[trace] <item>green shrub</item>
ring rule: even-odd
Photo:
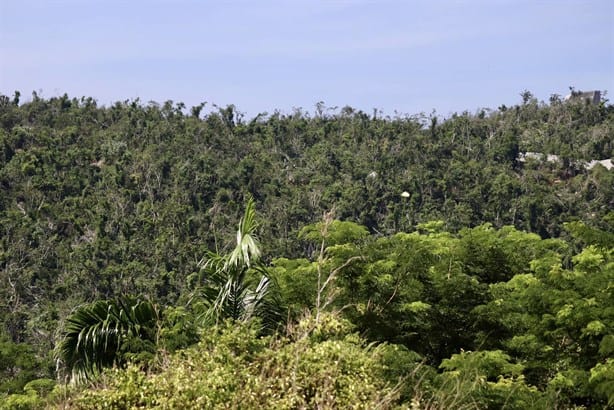
[[[222,408],[351,408],[359,409],[392,408],[398,404],[399,390],[392,381],[387,379],[384,360],[391,350],[387,345],[365,346],[358,336],[351,334],[342,337],[339,332],[343,325],[328,317],[315,333],[306,333],[306,337],[286,338],[259,338],[253,326],[235,325],[209,329],[197,346],[175,353],[157,374],[149,374],[133,365],[123,370],[115,369],[105,373],[95,389],[85,390],[69,400],[70,408],[85,409],[152,408],[166,409],[185,408],[197,409]],[[334,338],[322,340],[323,334],[335,334]],[[322,329],[331,326],[333,330]]]
[[[0,404],[0,408],[8,410],[31,410],[44,408],[44,401],[33,390],[29,390],[24,394],[12,394],[7,396]]]

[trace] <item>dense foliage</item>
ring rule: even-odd
[[[11,408],[29,408],[60,403],[80,408],[145,406],[176,409],[195,402],[203,408],[241,403],[282,408],[363,406],[431,408],[598,408],[614,404],[614,172],[598,165],[588,170],[584,163],[614,156],[614,106],[552,100],[541,104],[526,92],[517,106],[454,115],[444,120],[434,115],[383,117],[345,108],[337,110],[318,104],[314,113],[263,114],[246,122],[233,105],[204,113],[204,104],[187,110],[183,104],[127,101],[101,108],[92,98],[41,98],[34,92],[30,101],[21,104],[20,95],[0,96],[0,392]],[[70,375],[101,379],[94,389],[55,387],[51,379],[68,380]],[[521,151],[557,155],[556,161],[522,156]],[[105,376],[103,367],[117,367]]]

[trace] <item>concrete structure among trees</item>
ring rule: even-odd
[[[588,101],[593,104],[599,104],[601,101],[601,91],[597,90],[584,92],[572,90],[571,94],[567,95],[565,98],[566,101]]]

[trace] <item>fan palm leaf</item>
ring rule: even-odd
[[[97,301],[89,305],[79,307],[68,317],[63,332],[63,337],[57,348],[57,355],[71,375],[71,379],[76,382],[93,378],[103,369],[121,361],[119,353],[128,341],[134,337],[155,345],[159,316],[156,306],[149,301],[128,297],[113,300]]]

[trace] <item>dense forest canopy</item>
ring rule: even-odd
[[[69,331],[101,318],[131,337],[117,340],[112,353],[93,367],[93,378],[108,365],[116,364],[115,393],[94,390],[74,393],[75,408],[91,408],[102,396],[121,408],[116,397],[135,376],[155,400],[138,405],[182,407],[186,402],[168,402],[162,379],[185,385],[182,358],[211,357],[194,365],[194,378],[212,371],[220,377],[193,394],[210,399],[202,408],[226,402],[247,403],[247,396],[214,396],[230,371],[216,355],[225,354],[246,370],[235,377],[261,394],[254,406],[300,407],[299,398],[312,407],[381,402],[385,408],[411,403],[416,406],[498,408],[595,407],[614,403],[614,263],[614,171],[600,164],[588,168],[587,162],[614,158],[614,106],[605,102],[563,101],[554,95],[546,104],[524,91],[518,105],[456,114],[446,118],[431,114],[389,116],[317,104],[313,112],[271,113],[245,119],[233,105],[206,110],[206,103],[188,109],[183,103],[126,101],[100,107],[94,98],[40,97],[36,93],[25,103],[18,92],[0,99],[0,395],[37,407],[48,390],[68,373],[57,346],[80,351],[67,343]],[[299,371],[280,364],[297,352],[311,358],[287,403],[267,396],[262,383]],[[330,361],[340,363],[333,378],[345,381],[327,389],[317,384]],[[159,365],[159,354],[186,348],[184,356],[171,356],[174,366]],[[372,368],[372,383],[367,386],[358,369]],[[157,381],[144,379],[147,365],[159,373]],[[364,397],[345,389],[354,383],[364,388]],[[309,396],[321,387],[329,396]],[[311,329],[301,337],[301,325]]]

